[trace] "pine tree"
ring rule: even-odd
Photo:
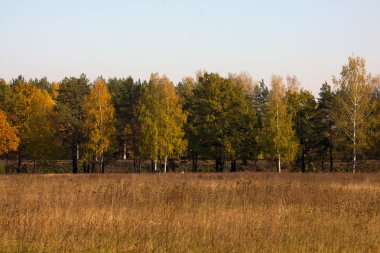
[[[84,141],[84,130],[83,125],[86,115],[84,104],[84,98],[89,94],[89,81],[83,73],[79,78],[74,77],[66,78],[59,84],[59,91],[55,108],[58,113],[60,135],[64,144],[67,144],[71,151],[72,163],[72,169],[73,173],[77,173],[78,171],[79,145]]]
[[[324,82],[320,90],[318,101],[318,105],[315,116],[310,124],[312,124],[313,130],[313,136],[312,136],[315,155],[322,161],[322,170],[324,170],[324,166],[325,156],[328,156],[329,164],[329,168],[330,172],[334,172],[334,147],[336,131],[335,116],[334,112],[335,108],[335,94],[330,85]]]
[[[316,110],[317,104],[314,97],[311,92],[300,89],[293,83],[298,83],[294,75],[291,79],[291,84],[288,89],[286,93],[286,97],[288,105],[288,112],[291,114],[293,123],[293,128],[297,137],[299,141],[299,149],[297,159],[301,164],[301,171],[306,173],[307,159],[309,165],[311,160],[307,158],[313,146],[313,141],[312,137],[313,131],[313,121],[314,115]]]

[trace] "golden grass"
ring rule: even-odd
[[[235,174],[178,174],[156,175],[111,174],[101,175],[12,175],[0,177],[0,252],[347,252],[380,252],[380,174],[312,174],[239,173]]]

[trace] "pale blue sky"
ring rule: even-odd
[[[43,0],[0,0],[0,77],[10,80],[20,74],[28,78],[47,76],[49,80],[59,81],[66,76],[77,76],[83,72],[93,79],[98,76],[109,77],[124,77],[131,75],[135,78],[147,79],[152,71],[167,75],[176,83],[184,76],[194,76],[197,70],[202,69],[219,72],[223,75],[245,71],[249,72],[255,80],[264,78],[268,85],[272,74],[288,75],[295,74],[301,81],[304,88],[312,90],[316,94],[324,80],[330,81],[332,75],[338,74],[350,55],[366,57],[369,72],[380,75],[380,0],[316,0],[306,1],[296,0],[242,1],[210,0],[182,1],[178,0],[138,1]]]

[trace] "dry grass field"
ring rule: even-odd
[[[0,252],[380,252],[380,174],[310,174],[238,173],[236,174],[188,174],[144,175],[128,174],[85,175],[0,175]]]

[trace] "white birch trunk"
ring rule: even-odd
[[[168,172],[167,171],[167,156],[165,156],[164,163],[164,173]]]
[[[124,148],[123,155],[123,159],[126,160],[126,154],[127,148],[126,141],[124,141]]]

